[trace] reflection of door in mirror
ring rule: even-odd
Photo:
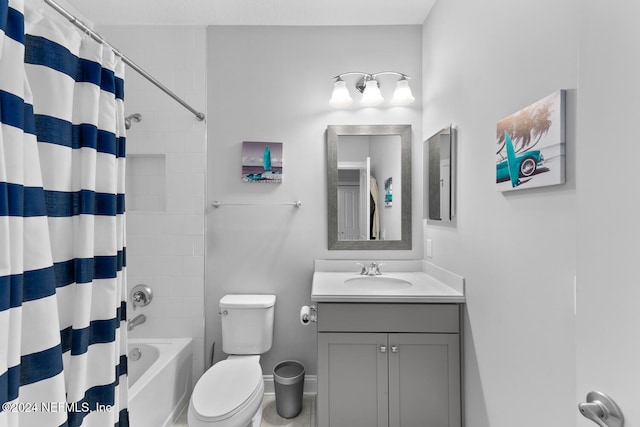
[[[397,208],[393,209],[393,205],[400,206],[401,200],[401,184],[394,184],[394,203],[386,206],[384,202],[386,194],[384,183],[389,177],[401,177],[401,141],[399,135],[370,135],[348,136],[341,135],[339,139],[337,154],[338,158],[338,240],[401,240],[401,210]]]
[[[359,185],[345,184],[339,182],[338,187],[338,226],[339,240],[360,240],[359,197]]]
[[[452,180],[453,174],[453,161],[452,128],[445,128],[427,140],[428,163],[428,193],[427,197],[428,203],[428,220],[450,221],[453,217],[453,184]]]
[[[365,237],[364,231],[368,228],[365,220],[364,222],[361,213],[366,209],[361,209],[363,194],[366,190],[361,177],[366,175],[366,169],[359,170],[358,165],[352,164],[347,165],[339,165],[338,170],[338,226],[339,240],[363,240]]]
[[[338,240],[368,240],[370,235],[370,216],[367,214],[370,210],[370,160],[368,156],[364,162],[338,162]]]
[[[441,218],[450,218],[450,191],[447,190],[450,188],[450,147],[448,135],[441,135],[440,148],[440,210]]]

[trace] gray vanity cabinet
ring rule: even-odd
[[[317,413],[318,427],[461,427],[460,393],[460,360],[459,309],[457,304],[386,304],[318,303],[318,382]]]
[[[318,396],[317,400],[318,420],[318,427],[341,426],[356,426],[378,427],[387,426],[388,412],[388,367],[387,354],[379,352],[380,347],[387,346],[387,334],[363,333],[320,333],[318,337]]]

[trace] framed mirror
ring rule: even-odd
[[[426,203],[425,212],[427,212],[426,218],[431,221],[451,222],[455,214],[454,181],[455,174],[454,168],[455,164],[453,136],[454,136],[454,129],[450,126],[443,129],[425,141],[424,151],[426,156],[425,163],[425,169],[427,176],[427,194],[425,198]]]
[[[327,127],[328,243],[329,250],[411,250],[411,125],[332,125]]]

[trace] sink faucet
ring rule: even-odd
[[[360,275],[365,275],[372,276],[381,275],[380,268],[383,264],[382,263],[372,262],[371,263],[367,265],[363,263],[359,262],[355,263],[360,266],[361,270]]]
[[[134,318],[127,321],[127,330],[130,331],[134,329],[135,327],[140,325],[146,321],[146,317],[144,314],[140,314],[135,317]]]

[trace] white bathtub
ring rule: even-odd
[[[129,379],[129,414],[131,427],[170,427],[188,403],[192,387],[192,340],[188,338],[174,338],[172,339],[129,339],[128,373]],[[137,348],[141,351],[141,357],[138,361],[133,361],[132,352]]]

